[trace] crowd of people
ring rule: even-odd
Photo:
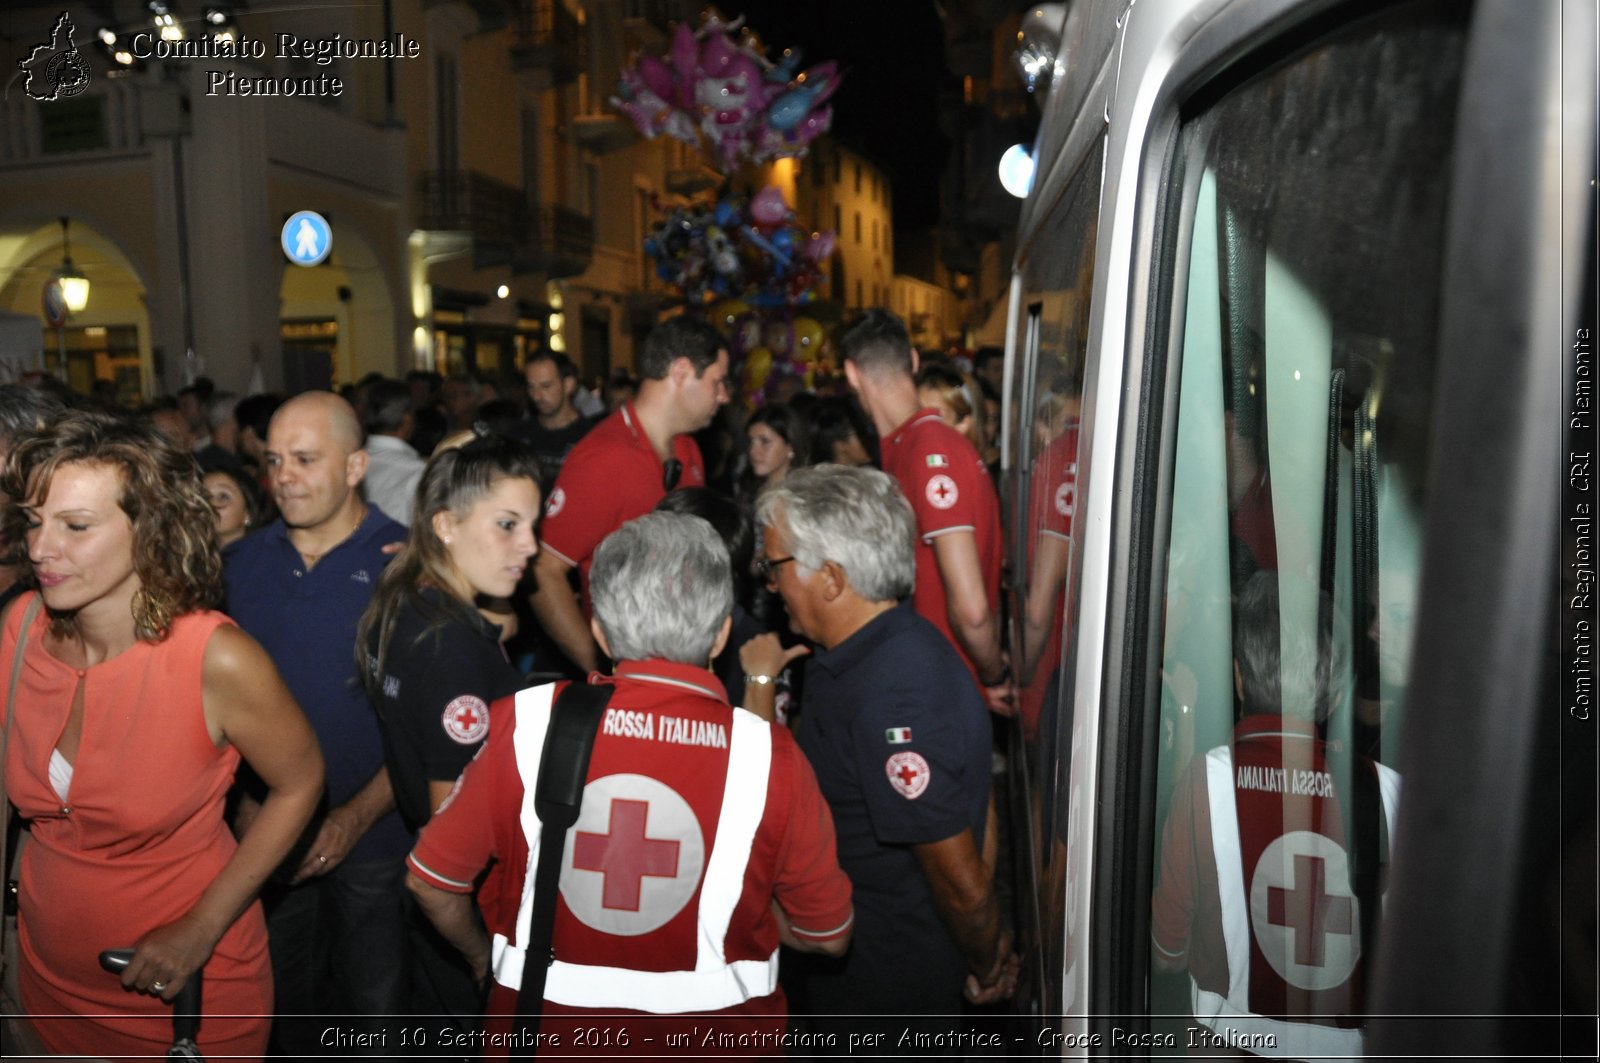
[[[221,1055],[311,1057],[393,1051],[393,1016],[434,1016],[493,1054],[514,1044],[530,941],[543,741],[569,687],[604,686],[608,697],[560,869],[541,1030],[581,1030],[587,1015],[637,1014],[669,1033],[682,1018],[741,1035],[739,1051],[782,1052],[789,1012],[817,1035],[911,1029],[1011,995],[1020,969],[995,882],[997,832],[991,788],[992,718],[1020,711],[1000,618],[1001,522],[994,480],[999,396],[981,374],[922,360],[895,315],[870,309],[838,334],[847,391],[731,408],[727,338],[692,315],[657,325],[627,378],[586,389],[564,354],[538,351],[513,382],[415,372],[403,381],[371,375],[341,392],[235,396],[198,381],[169,402],[131,413],[38,387],[0,387],[0,533],[7,576],[0,659],[10,662],[5,786],[29,837],[19,862],[20,1005],[47,1051],[97,1057],[162,1054],[174,996],[204,970],[203,1050]],[[99,950],[128,944],[135,952],[119,979],[99,970]],[[330,1048],[327,1015],[350,1033]]]

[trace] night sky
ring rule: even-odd
[[[803,69],[829,59],[837,60],[846,77],[833,99],[833,135],[878,163],[893,179],[896,228],[914,228],[936,224],[939,210],[938,183],[949,147],[938,126],[939,87],[950,77],[945,66],[943,29],[935,0],[746,0],[715,5],[729,19],[745,14],[747,25],[758,33],[770,58],[776,59],[784,47],[797,46],[803,51]]]

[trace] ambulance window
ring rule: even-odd
[[[1151,1030],[1171,1055],[1202,1047],[1300,1058],[1359,1054],[1367,970],[1402,783],[1392,770],[1412,676],[1408,674],[1434,378],[1445,210],[1463,35],[1455,4],[1408,4],[1349,24],[1295,52],[1293,60],[1211,91],[1183,120],[1172,183],[1185,189],[1170,246],[1187,259],[1186,280],[1165,323],[1178,394],[1165,570],[1158,565],[1160,651],[1151,740],[1156,744],[1151,879],[1148,1004]]]
[[[1077,610],[1078,435],[1104,145],[1097,145],[1085,155],[1054,205],[1037,241],[1038,252],[1027,276],[1030,288],[1021,325],[1023,349],[1013,368],[1008,485],[1009,566],[1013,581],[1013,660],[1019,687],[1022,748],[1019,752],[1028,791],[1018,814],[1028,822],[1025,834],[1034,844],[1031,894],[1039,898],[1037,934],[1047,980],[1061,971],[1066,893],[1064,879],[1067,780],[1072,736],[1070,633]],[[1046,984],[1043,1000],[1060,1000],[1059,985]]]

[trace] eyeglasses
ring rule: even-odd
[[[669,492],[675,489],[681,478],[683,470],[683,462],[675,457],[665,460],[663,467],[663,489]]]
[[[769,584],[774,580],[777,568],[783,564],[797,560],[793,556],[778,558],[769,558],[762,556],[757,559],[754,566],[757,574],[762,581]]]

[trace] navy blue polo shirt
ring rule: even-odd
[[[371,779],[384,762],[382,742],[376,718],[358,676],[355,655],[356,628],[388,559],[381,547],[406,538],[406,530],[375,507],[371,507],[356,531],[308,570],[281,519],[236,543],[225,557],[224,575],[228,614],[265,649],[316,732],[326,763],[327,807],[342,805]],[[397,813],[390,813],[373,825],[354,846],[347,859],[358,861],[404,858],[413,841]]]
[[[840,865],[853,883],[856,924],[852,949],[839,970],[806,980],[811,1011],[866,1014],[959,1012],[966,963],[935,908],[933,896],[911,846],[950,838],[969,828],[981,849],[990,783],[991,732],[988,712],[963,661],[949,641],[906,601],[876,617],[838,646],[816,655],[806,666],[803,714],[796,738],[811,762],[834,819]]]

